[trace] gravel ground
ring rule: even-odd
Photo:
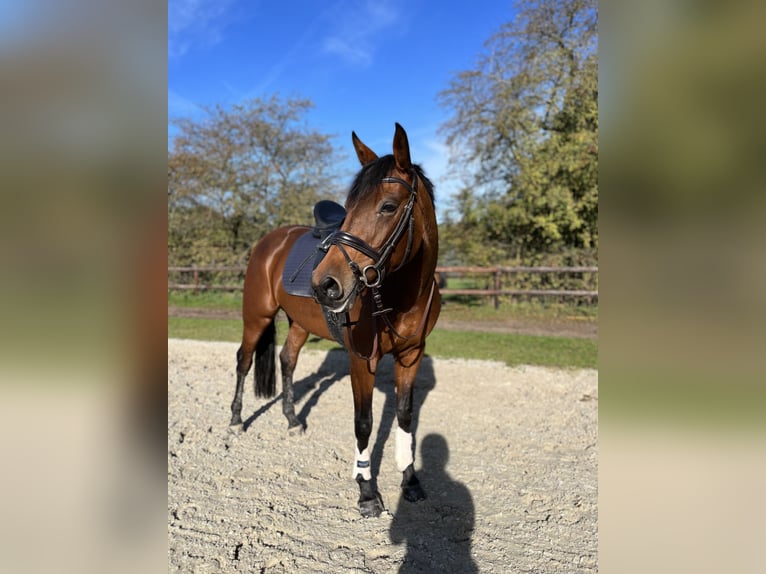
[[[401,475],[394,464],[395,417],[392,361],[389,356],[380,364],[375,394],[372,466],[387,510],[380,518],[362,519],[357,509],[358,488],[351,478],[354,445],[353,410],[347,356],[341,351],[302,353],[296,372],[296,413],[307,425],[306,431],[288,433],[279,399],[256,400],[249,388],[245,396],[244,429],[229,428],[229,405],[233,395],[236,344],[168,340],[168,556],[170,572],[373,572],[597,572],[597,457],[598,373],[594,370],[562,370],[533,367],[510,368],[499,362],[425,358],[419,374],[415,394],[417,451],[415,465],[428,499],[415,505],[399,499]]]

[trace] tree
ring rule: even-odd
[[[461,150],[454,160],[475,169],[471,176],[477,200],[484,207],[479,218],[484,241],[503,243],[509,259],[528,260],[540,254],[572,249],[596,250],[598,241],[597,218],[598,97],[597,9],[595,0],[535,0],[521,5],[516,19],[503,25],[487,42],[475,69],[458,73],[439,96],[440,104],[452,110],[453,115],[443,126],[451,149]]]
[[[312,205],[321,198],[338,198],[333,168],[338,163],[337,153],[330,143],[330,137],[309,128],[300,118],[312,107],[311,101],[299,99],[282,100],[275,96],[267,100],[256,99],[227,108],[219,105],[206,109],[203,119],[180,118],[174,121],[179,131],[174,139],[168,162],[169,260],[176,264],[240,264],[246,261],[252,244],[269,231],[282,225],[310,223]]]
[[[482,215],[486,209],[468,188],[464,188],[456,194],[455,199],[457,218],[453,218],[449,212],[445,213],[444,217],[439,226],[440,236],[439,240],[440,264],[449,266],[469,263],[476,266],[491,266],[502,260],[503,254],[502,245],[487,241],[482,219]]]

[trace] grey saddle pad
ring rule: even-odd
[[[311,284],[311,277],[313,270],[325,256],[325,252],[316,249],[322,239],[316,236],[309,230],[300,237],[295,243],[287,258],[282,275],[282,282],[287,294],[305,297],[313,297],[314,293]]]

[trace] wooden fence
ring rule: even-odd
[[[454,278],[472,278],[487,276],[484,281],[486,288],[452,288],[442,287],[439,292],[446,296],[487,296],[493,299],[495,308],[499,307],[500,297],[505,296],[578,298],[592,302],[598,298],[598,289],[516,289],[503,287],[504,277],[516,274],[587,274],[592,275],[591,281],[582,280],[583,284],[597,284],[598,266],[564,267],[533,267],[517,266],[513,267],[499,266],[491,267],[445,266],[436,268],[436,272],[448,280]],[[242,289],[242,278],[246,270],[246,266],[191,266],[189,267],[168,267],[168,275],[175,274],[185,275],[190,278],[190,282],[168,282],[168,290],[192,290],[196,292],[208,290],[237,291]],[[239,284],[202,283],[200,275],[206,273],[225,273],[238,274]]]

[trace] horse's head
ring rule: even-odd
[[[313,272],[312,285],[319,303],[337,312],[348,311],[357,293],[364,288],[380,287],[387,275],[403,267],[428,242],[436,243],[436,226],[433,205],[432,186],[419,167],[411,162],[408,139],[405,130],[397,123],[393,143],[393,154],[379,157],[352,132],[352,140],[362,168],[353,182],[346,201],[347,215],[341,228],[328,239],[326,256]]]

